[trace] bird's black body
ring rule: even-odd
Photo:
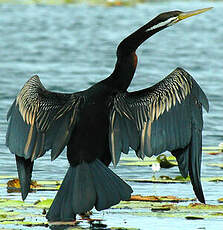
[[[98,158],[104,163],[108,166],[111,161],[111,156],[109,148],[108,134],[109,128],[109,122],[107,114],[109,113],[109,99],[111,93],[106,85],[102,83],[96,85],[85,91],[84,95],[86,95],[82,103],[78,112],[78,122],[73,130],[69,141],[67,147],[67,156],[69,161],[71,165],[76,165],[83,161],[91,162]]]
[[[98,158],[107,166],[111,163],[111,155],[109,147],[109,115],[113,99],[117,93],[126,91],[134,75],[137,63],[137,57],[134,51],[132,51],[128,54],[124,53],[122,44],[118,48],[117,52],[118,54],[118,59],[113,73],[109,77],[94,85],[85,91],[83,92],[84,98],[80,106],[78,113],[79,120],[72,133],[67,146],[67,154],[70,164],[75,165],[82,161],[90,162]]]
[[[135,152],[138,157],[157,155],[168,149],[176,157],[181,174],[185,177],[190,176],[195,194],[201,202],[205,202],[200,180],[202,133],[203,122],[202,117],[202,106],[208,111],[208,100],[196,81],[182,68],[178,68],[157,84],[149,88],[129,93],[127,89],[132,81],[137,65],[136,49],[149,37],[163,29],[187,17],[206,11],[206,9],[186,13],[174,11],[161,14],[123,40],[119,45],[117,51],[117,61],[113,73],[104,80],[81,92],[70,94],[54,93],[46,90],[37,76],[33,76],[23,87],[10,109],[8,113],[9,124],[6,139],[6,143],[12,153],[16,155],[17,168],[21,185],[23,200],[28,195],[34,160],[39,157],[43,156],[46,151],[51,149],[51,159],[55,160],[67,145],[67,156],[70,166],[59,190],[47,215],[48,221],[73,220],[76,214],[85,212],[95,207],[98,211],[108,208],[122,200],[128,200],[133,190],[107,167],[112,162],[116,165],[119,160],[121,152],[128,153],[130,146]]]

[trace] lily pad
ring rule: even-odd
[[[165,217],[185,218],[189,219],[194,217],[194,219],[218,218],[222,219],[223,217],[223,205],[206,205],[198,203],[193,203],[186,206],[182,205],[179,205],[175,203],[169,204],[163,204],[160,202],[154,202],[156,203],[151,202],[129,201],[124,201],[126,202],[122,202],[118,205],[114,206],[114,208],[121,209],[125,209],[125,213],[126,212],[130,215],[148,216]]]
[[[218,168],[223,169],[223,164],[212,163],[208,163],[207,165],[213,167],[220,167]]]
[[[223,210],[223,205],[213,205],[198,203],[192,203],[188,205],[187,208],[190,209],[206,210]]]
[[[61,182],[62,181],[36,181],[32,180],[31,183],[30,188],[30,192],[37,191],[55,191],[59,189]],[[21,190],[20,183],[18,178],[14,178],[16,179],[10,180],[7,183],[7,191],[8,193],[21,192]],[[50,187],[48,186],[51,185]]]
[[[214,212],[216,213],[211,213],[211,215],[216,216],[218,216],[223,217],[223,212]]]
[[[161,176],[158,178],[153,177],[152,179],[137,179],[139,178],[133,179],[126,179],[126,181],[136,182],[143,183],[186,183],[190,182],[190,178],[188,176],[186,179],[180,176],[175,177],[177,178],[173,178],[166,176]]]
[[[209,182],[223,182],[223,178],[220,178],[216,177],[218,178],[212,178],[207,181]]]
[[[47,200],[43,200],[41,201],[39,200],[34,203],[34,207],[39,208],[49,208],[51,205],[53,201],[53,199],[45,199]]]
[[[159,206],[161,207],[157,207],[151,208],[152,213],[153,212],[158,212],[163,211],[161,212],[165,211],[169,211],[172,209],[168,206]]]
[[[0,210],[0,219],[2,219],[6,218],[11,217],[15,218],[17,216],[21,214],[18,212],[10,211],[6,211]]]
[[[203,152],[210,155],[215,155],[222,154],[223,152],[223,145],[219,144],[221,145],[217,146],[203,147],[202,150]]]
[[[223,151],[223,144],[222,146],[220,145],[218,146],[212,146],[202,147],[202,151],[207,151],[214,150],[219,151]]]
[[[39,226],[43,227],[47,227],[50,225],[46,222],[37,222],[21,221],[14,221],[10,220],[12,221],[5,221],[1,222],[1,225],[13,225],[11,224],[16,225],[31,227],[35,227]]]
[[[16,179],[9,180],[7,183],[7,190],[8,192],[16,190],[16,191],[20,191],[21,189],[20,182],[18,178],[14,178]],[[32,180],[30,186],[31,189],[36,188],[41,186],[39,185],[38,185],[36,181]]]
[[[155,163],[159,163],[161,168],[170,168],[178,165],[174,156],[166,156],[165,154],[161,154],[156,158],[150,158],[146,157],[142,160],[136,157],[125,157],[121,158],[121,160],[120,165],[131,166],[151,166]]]
[[[52,181],[37,181],[38,185],[44,186],[53,185],[57,186],[61,185],[62,181],[54,181],[50,180]]]
[[[180,202],[191,201],[195,201],[195,199],[189,198],[179,198],[175,196],[146,196],[136,195],[132,195],[130,199],[130,201],[136,201],[153,202]]]
[[[6,208],[13,207],[17,208],[22,207],[28,207],[32,206],[28,203],[22,201],[14,200],[4,199],[0,199],[0,208],[4,208],[8,207]]]
[[[15,217],[17,218],[13,217],[9,217],[1,218],[1,215],[0,218],[0,223],[8,221],[12,222],[11,221],[15,222],[18,221],[23,221],[26,219],[23,217]]]

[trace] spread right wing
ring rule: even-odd
[[[130,147],[135,150],[137,156],[143,158],[145,155],[149,157],[159,154],[167,150],[171,152],[177,159],[181,174],[186,178],[189,173],[195,193],[201,202],[205,202],[200,180],[202,136],[203,121],[202,114],[202,106],[208,111],[209,107],[208,100],[205,94],[193,78],[186,71],[181,68],[177,68],[160,82],[149,88],[129,93],[127,92],[117,94],[113,99],[113,106],[110,113],[110,121],[109,140],[113,163],[116,165],[120,158],[121,152],[128,153]]]

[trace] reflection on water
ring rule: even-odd
[[[193,2],[193,8],[190,2],[170,2],[139,4],[134,7],[111,7],[80,5],[14,5],[4,4],[0,5],[1,22],[0,27],[0,151],[1,175],[16,175],[14,158],[5,146],[5,134],[7,125],[6,118],[7,111],[15,96],[31,75],[38,74],[46,88],[56,91],[71,92],[82,90],[104,78],[112,72],[115,62],[115,53],[118,43],[131,32],[161,12],[175,9],[190,10],[212,6],[216,7],[209,12],[190,19],[164,31],[154,36],[137,51],[139,62],[135,77],[129,90],[136,90],[154,84],[178,66],[185,68],[197,81],[202,87],[210,100],[210,113],[204,113],[204,123],[203,142],[204,146],[215,146],[223,141],[223,86],[222,82],[223,70],[222,66],[223,54],[223,29],[221,19],[223,4],[219,2]],[[65,154],[51,164],[48,153],[44,158],[37,160],[33,178],[44,179],[62,179],[68,166]],[[169,195],[176,195],[177,191],[182,191],[178,196],[193,197],[192,188],[188,185],[157,185],[156,189],[157,195],[165,195],[167,190]],[[114,170],[124,178],[146,178],[151,177],[151,168],[126,167],[121,166]],[[222,175],[222,171],[206,166],[207,162],[222,161],[222,156],[205,156],[203,161],[202,176]],[[204,182],[204,190],[208,201],[214,203],[222,194],[219,184],[212,185]],[[149,194],[154,192],[151,185],[132,184],[135,193]],[[174,168],[167,171],[160,172],[171,176],[178,175],[178,170]],[[115,220],[108,216],[108,223],[119,223],[120,220]],[[127,223],[132,227],[138,227],[130,218]],[[53,192],[41,194],[43,196],[54,197]],[[0,194],[7,196],[6,191],[0,188]],[[36,199],[37,194],[32,194],[28,199]],[[165,222],[160,220],[160,230]],[[207,222],[205,226],[210,226]]]

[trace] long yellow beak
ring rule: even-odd
[[[208,7],[210,8],[205,8],[192,11],[186,12],[184,12],[178,15],[178,17],[177,22],[178,22],[189,17],[200,14],[212,9],[214,7]]]

